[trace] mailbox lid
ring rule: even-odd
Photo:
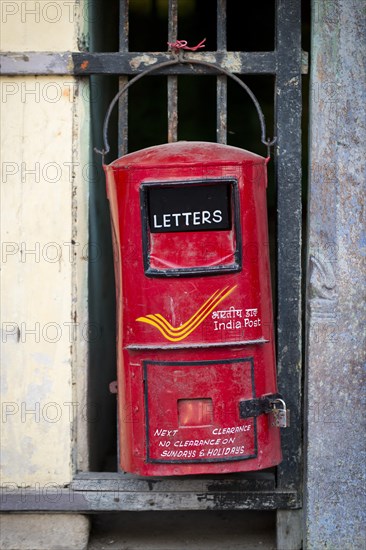
[[[115,170],[137,166],[160,166],[176,164],[181,165],[203,163],[206,165],[209,162],[238,165],[243,163],[256,164],[266,164],[266,158],[251,152],[237,147],[208,142],[198,141],[178,141],[178,142],[154,146],[130,153],[119,158],[106,167]]]

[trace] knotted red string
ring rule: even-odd
[[[188,44],[186,40],[178,40],[175,42],[171,43],[167,43],[169,47],[173,50],[177,50],[182,49],[186,50],[195,51],[201,48],[205,47],[204,43],[207,39],[205,37],[200,43],[193,47],[189,47],[187,44]]]

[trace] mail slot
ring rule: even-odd
[[[277,465],[281,460],[279,424],[273,421],[274,404],[279,398],[276,381],[266,206],[266,158],[239,148],[207,142],[178,142],[155,146],[128,154],[105,166],[114,242],[118,322],[117,356],[118,422],[121,467],[124,471],[150,476],[220,473],[256,470]]]

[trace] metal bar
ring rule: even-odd
[[[167,82],[168,102],[168,143],[176,142],[178,138],[178,78],[175,76],[168,76]],[[168,10],[168,42],[172,43],[177,40],[178,28],[178,0],[169,0]]]
[[[119,98],[118,113],[118,148],[119,156],[125,155],[128,151],[128,91]],[[128,52],[129,42],[129,0],[120,0],[120,11],[119,34],[119,51],[124,54]],[[119,88],[120,90],[125,87],[128,82],[128,76],[119,76]]]
[[[128,89],[126,92],[120,96],[118,103],[118,155],[122,156],[128,153]],[[119,5],[119,50],[124,54],[128,52],[129,44],[129,0],[120,0]],[[116,430],[117,446],[117,461],[116,468],[120,473],[120,455],[121,451],[120,446],[120,421],[117,414]],[[119,90],[122,90],[128,83],[128,76],[119,76]]]
[[[226,25],[227,17],[227,6],[226,8],[227,0],[217,0],[217,51],[227,51]]]
[[[278,66],[275,88],[276,128],[277,138],[276,153],[277,203],[278,216],[277,221],[277,356],[279,392],[283,394],[291,414],[291,428],[282,432],[283,461],[279,466],[277,479],[279,489],[299,488],[301,483],[301,444],[302,440],[301,411],[301,234],[302,227],[301,183],[301,13],[299,0],[277,0],[276,11],[276,45]]]
[[[225,491],[223,492],[275,491],[275,473],[259,471],[260,472],[245,472],[231,479],[206,476],[163,477],[154,479],[143,477],[133,474],[125,473],[121,474],[113,472],[81,472],[76,474],[70,486],[72,490],[79,490],[97,491],[101,488],[105,491],[112,491],[118,488],[118,490],[144,492],[148,491],[159,492],[192,492],[190,493],[214,492]]]
[[[92,74],[121,75],[135,75],[142,72],[153,64],[171,60],[172,54],[165,52],[148,53],[144,52],[109,53],[71,52],[28,52],[24,53],[9,52],[0,54],[1,75],[64,75],[83,76]],[[198,60],[214,62],[223,68],[237,74],[275,74],[277,69],[277,52],[195,52],[189,53]],[[188,74],[192,72],[188,66],[166,69],[159,74]],[[201,73],[216,74],[214,70],[196,70]]]
[[[129,0],[120,0],[120,5],[119,12],[120,16],[119,25],[119,52],[128,52],[129,44]]]
[[[88,513],[106,511],[149,511],[158,510],[162,511],[181,510],[257,510],[298,509],[301,505],[296,492],[292,491],[264,491],[252,492],[242,491],[224,492],[220,491],[199,493],[178,491],[166,492],[153,492],[148,490],[143,492],[119,490],[118,484],[113,490],[105,491],[102,484],[97,490],[85,490],[75,491],[68,489],[33,491],[22,488],[3,493],[0,511],[23,512],[49,511],[58,512],[81,512]]]
[[[217,102],[216,112],[217,120],[216,129],[217,143],[227,144],[227,77],[222,75],[217,77],[217,93],[216,104]],[[217,0],[217,51],[226,51],[227,47],[226,32],[226,0]]]

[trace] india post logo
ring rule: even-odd
[[[166,340],[173,342],[178,342],[183,340],[196,330],[199,325],[216,309],[218,305],[230,295],[235,289],[237,285],[231,287],[227,286],[220,290],[215,291],[199,308],[187,321],[178,327],[173,327],[165,317],[158,313],[156,314],[149,314],[145,316],[137,318],[136,321],[148,324],[152,326],[160,332]]]

